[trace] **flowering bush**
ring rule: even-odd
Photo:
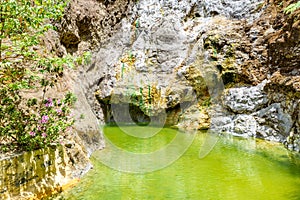
[[[63,11],[68,1],[58,0],[57,1],[49,0],[45,1],[39,0],[30,1],[26,0],[6,0],[1,1],[0,12],[0,152],[15,150],[32,150],[42,148],[54,143],[58,143],[65,131],[72,125],[74,121],[70,115],[70,109],[76,98],[71,93],[67,93],[64,99],[45,99],[47,89],[55,85],[58,79],[63,76],[64,67],[73,67],[75,62],[79,64],[84,64],[84,59],[90,55],[86,54],[82,57],[76,58],[71,55],[64,55],[64,57],[58,57],[54,53],[48,52],[46,48],[40,45],[40,39],[45,31],[56,28],[49,22],[61,19],[63,15]],[[27,99],[21,94],[25,90],[31,90],[31,89],[43,91],[43,99],[35,98]]]
[[[49,98],[38,103],[37,99],[32,99],[28,100],[27,105],[29,107],[22,107],[21,104],[15,106],[14,101],[9,100],[9,97],[1,100],[0,109],[0,134],[2,151],[7,151],[15,149],[24,150],[33,150],[42,148],[50,145],[51,144],[59,144],[62,139],[64,133],[71,127],[74,122],[70,112],[70,108],[74,103],[76,99],[71,93],[68,93],[63,100]]]

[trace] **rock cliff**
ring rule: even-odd
[[[77,177],[91,167],[87,158],[93,151],[104,147],[102,132],[100,126],[106,123],[138,123],[158,125],[171,125],[179,127],[188,127],[196,125],[198,129],[210,129],[232,135],[246,137],[257,137],[281,142],[291,150],[300,152],[300,42],[299,9],[289,14],[285,12],[285,8],[296,1],[288,0],[281,1],[239,0],[206,0],[200,1],[190,0],[174,1],[142,0],[138,1],[124,0],[71,0],[61,21],[54,23],[58,31],[49,31],[44,38],[44,43],[48,50],[62,56],[68,53],[79,55],[90,50],[93,56],[90,63],[73,70],[67,70],[57,86],[47,93],[60,96],[66,90],[72,91],[79,97],[74,109],[76,122],[68,144],[62,149],[40,151],[18,156],[10,160],[2,159],[0,165],[3,169],[17,168],[21,170],[2,173],[1,194],[10,195],[26,191],[42,194],[60,187],[56,179],[60,177],[67,181],[72,177]],[[28,169],[16,162],[19,158],[33,167],[32,174],[28,174]],[[31,184],[36,184],[39,191],[31,191]],[[34,155],[40,155],[42,161],[33,159]],[[53,165],[40,169],[40,165],[48,165],[53,161]],[[31,182],[40,176],[40,182]],[[10,180],[11,175],[18,178]]]
[[[198,129],[215,127],[217,131],[223,131],[234,135],[259,137],[285,143],[288,148],[299,151],[299,21],[299,9],[289,15],[283,10],[294,1],[260,1],[256,0],[240,1],[219,0],[207,1],[137,1],[88,1],[82,2],[78,0],[71,3],[60,27],[60,40],[68,52],[80,53],[90,48],[94,49],[92,63],[80,69],[79,75],[83,93],[97,118],[102,123],[148,123],[153,122],[157,124],[187,126],[193,121],[198,123]],[[222,116],[221,118],[210,120],[213,116]]]

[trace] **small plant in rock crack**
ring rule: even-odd
[[[291,14],[299,8],[300,8],[300,1],[296,2],[298,3],[293,3],[288,6],[284,9],[284,12],[287,14]]]

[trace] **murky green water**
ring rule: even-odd
[[[290,155],[281,145],[255,140],[250,140],[231,138],[221,138],[211,153],[203,159],[198,159],[199,149],[206,135],[207,134],[199,132],[196,137],[193,143],[184,155],[171,165],[158,171],[144,174],[133,174],[116,171],[105,166],[94,157],[93,159],[94,169],[87,174],[76,187],[68,190],[59,199],[114,200],[163,200],[168,199],[173,200],[190,199],[194,200],[209,199],[215,200],[216,199],[224,200],[247,199],[263,200],[274,199],[278,200],[283,199],[293,200],[300,199],[300,160],[294,156]],[[161,148],[170,142],[178,134],[176,130],[165,128],[153,137],[146,139],[137,139],[131,136],[126,135],[117,127],[105,127],[105,133],[106,137],[123,149],[136,152],[149,152]],[[108,147],[103,151],[109,151]]]

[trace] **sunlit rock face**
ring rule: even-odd
[[[285,141],[287,137],[294,138],[298,135],[298,126],[291,122],[297,121],[296,113],[298,108],[296,95],[288,98],[292,103],[286,103],[278,97],[278,86],[289,84],[298,92],[297,78],[287,79],[292,76],[300,76],[297,68],[299,61],[297,41],[297,23],[292,14],[288,17],[279,12],[273,11],[282,9],[278,3],[269,3],[256,0],[238,1],[221,0],[203,1],[159,1],[155,0],[149,1],[143,0],[136,2],[126,1],[106,1],[102,2],[89,0],[85,3],[81,1],[77,1],[70,6],[70,10],[62,22],[61,41],[69,52],[79,52],[97,46],[93,55],[92,63],[81,68],[78,79],[82,89],[81,94],[85,95],[86,101],[92,108],[92,115],[96,115],[100,123],[107,123],[114,122],[116,117],[130,123],[148,123],[152,120],[171,125],[175,125],[193,115],[196,106],[201,111],[198,118],[192,120],[208,128],[215,125],[206,118],[211,118],[217,124],[227,126],[220,129],[237,135],[261,137],[279,141]],[[273,121],[260,113],[271,107],[278,119]],[[217,114],[213,111],[214,103],[223,107],[223,113]],[[119,104],[128,105],[129,113],[120,112],[123,108],[115,108]],[[227,90],[220,99],[224,87],[215,85],[222,81],[226,88],[236,88]],[[222,116],[227,123],[214,119]],[[265,80],[269,80],[263,88],[260,84]],[[94,7],[85,12],[81,12],[88,6]],[[277,78],[276,71],[286,78]],[[279,93],[287,97],[286,90]],[[288,29],[290,34],[281,34]],[[280,55],[284,55],[285,59],[281,60]],[[296,104],[293,109],[289,104]],[[187,126],[188,122],[184,121],[183,125]],[[296,28],[292,29],[290,22]],[[134,119],[128,121],[128,116]],[[282,116],[288,120],[281,120]],[[227,122],[232,119],[232,123]],[[245,127],[245,122],[249,122]]]
[[[1,199],[40,199],[61,191],[77,179],[91,168],[91,165],[85,153],[79,145],[74,143],[70,143],[65,146],[67,147],[56,146],[12,156],[4,157],[0,159],[0,175],[1,179],[0,184],[0,195]]]
[[[262,138],[273,141],[284,142],[289,135],[293,125],[292,113],[287,111],[285,106],[279,103],[272,103],[264,89],[266,82],[263,82],[257,86],[234,88],[228,89],[223,95],[223,104],[225,109],[229,110],[230,114],[223,118],[218,118],[218,126],[213,127],[216,130],[229,133],[236,136],[249,137],[249,136],[254,137]]]
[[[80,1],[72,2],[62,22],[60,34],[61,42],[68,52],[81,52],[97,46],[91,64],[80,69],[79,79],[82,90],[81,94],[86,95],[86,101],[92,108],[92,115],[96,115],[100,123],[114,122],[114,115],[119,115],[117,111],[113,112],[111,105],[124,104],[129,104],[129,115],[134,118],[133,122],[148,122],[159,116],[165,116],[159,120],[171,125],[176,124],[182,119],[186,119],[184,112],[190,116],[193,109],[188,110],[189,106],[204,108],[206,114],[213,113],[206,102],[211,102],[223,105],[227,116],[234,121],[239,130],[239,134],[264,137],[270,137],[265,135],[282,134],[285,139],[288,134],[286,129],[279,129],[274,132],[266,128],[261,131],[247,131],[255,127],[253,119],[259,124],[264,124],[265,116],[254,116],[254,113],[265,109],[273,104],[280,103],[280,113],[288,114],[292,121],[296,121],[297,104],[299,97],[295,95],[288,95],[286,91],[277,92],[279,87],[291,87],[297,94],[299,82],[297,78],[299,61],[298,50],[299,31],[297,17],[297,12],[288,16],[279,11],[284,8],[276,1],[266,2],[256,0],[238,1],[222,0],[188,1],[159,1],[155,0],[134,2],[128,1]],[[221,80],[227,88],[236,87],[238,89],[226,90],[222,100],[214,97],[221,94],[222,87],[215,87],[215,83]],[[298,125],[292,125],[290,132],[291,138],[298,134]],[[264,89],[250,86],[259,84],[265,80],[269,80]],[[287,104],[279,98],[279,94],[290,97]],[[253,122],[248,128],[242,128],[243,121]],[[276,140],[284,140],[279,135]],[[289,119],[285,123],[289,127]],[[278,70],[281,76],[276,75]],[[294,110],[290,104],[294,105]]]
[[[264,91],[263,89],[266,83],[266,81],[255,87],[246,87],[234,88],[227,90],[223,96],[223,102],[224,106],[228,108],[230,110],[235,113],[248,113],[256,111],[261,108],[266,106],[268,102],[267,95]]]
[[[204,13],[204,11],[218,3],[191,1],[140,1],[131,8],[131,17],[122,20],[120,29],[97,53],[92,64],[92,71],[88,70],[86,74],[88,81],[98,79],[91,89],[96,90],[96,96],[105,112],[103,117],[111,123],[114,114],[107,104],[128,103],[138,106],[145,116],[158,116],[167,111],[167,116],[172,116],[176,118],[167,117],[166,124],[173,125],[178,123],[180,117],[177,113],[184,110],[184,105],[196,101],[200,103],[206,101],[209,97],[211,92],[217,93],[214,88],[215,81],[219,82],[222,76],[215,61],[215,53],[229,54],[232,49],[231,43],[237,43],[242,36],[240,32],[242,22],[232,21],[228,18],[240,19],[250,15],[251,11],[259,1],[239,2],[232,3],[228,2],[228,6],[217,7],[220,16],[215,16],[214,12]],[[234,65],[232,57],[219,62],[226,62],[224,73],[234,71],[230,65]],[[209,43],[219,43],[218,39],[224,37],[231,38],[230,42],[221,42],[219,49],[215,50]],[[248,57],[240,53],[240,63]],[[232,12],[239,12],[239,9],[244,11],[239,17]],[[135,115],[136,109],[130,109],[131,115]],[[222,32],[222,36],[217,35]]]
[[[170,0],[165,1],[151,0],[129,1],[120,0],[114,1],[75,0],[70,3],[60,24],[56,24],[60,33],[49,33],[49,49],[62,57],[66,52],[77,54],[93,49],[93,57],[91,63],[79,68],[75,75],[68,72],[64,76],[66,80],[58,80],[63,85],[68,85],[67,90],[71,90],[79,97],[74,110],[76,121],[74,129],[77,133],[71,136],[80,136],[73,144],[66,146],[66,151],[58,150],[39,152],[41,160],[35,160],[28,154],[8,161],[4,159],[0,161],[2,169],[9,169],[8,173],[2,173],[0,181],[1,187],[0,194],[15,196],[20,192],[38,193],[47,189],[54,190],[70,177],[77,176],[90,167],[85,156],[104,146],[99,124],[115,122],[117,118],[126,123],[140,123],[149,124],[153,121],[158,124],[175,125],[179,127],[189,127],[194,126],[200,129],[211,129],[233,135],[245,137],[258,137],[282,142],[291,150],[300,151],[300,58],[299,43],[300,37],[298,11],[289,15],[284,14],[282,1],[263,2],[258,0],[184,0],[180,1]],[[63,92],[63,88],[52,90],[53,94]],[[72,166],[80,168],[73,169],[74,175],[66,168]],[[45,185],[38,183],[36,174]],[[40,169],[40,164],[49,166]],[[77,148],[81,148],[80,153],[76,154]],[[18,159],[25,160],[20,165]],[[32,185],[37,186],[37,190],[33,189]],[[53,161],[53,165],[47,165]]]
[[[181,124],[188,127],[188,116],[198,123],[200,128],[219,127],[218,129],[235,135],[260,137],[283,142],[290,144],[290,148],[297,148],[299,128],[298,118],[296,114],[299,110],[298,102],[299,82],[297,78],[299,61],[297,41],[299,32],[295,13],[288,16],[279,11],[284,8],[277,2],[264,2],[257,0],[237,1],[222,0],[188,1],[171,1],[143,0],[136,2],[111,1],[98,2],[90,0],[85,3],[79,1],[70,7],[74,12],[65,16],[62,27],[61,40],[67,51],[76,53],[98,45],[93,56],[92,63],[80,69],[79,79],[83,94],[100,123],[114,123],[116,117],[127,123],[149,123],[153,121],[170,125]],[[118,103],[128,107],[129,112],[120,112],[125,108],[115,108]],[[294,95],[290,94],[280,87],[292,88]],[[80,12],[89,6],[94,6],[86,12]],[[224,95],[222,94],[224,87],[218,82],[223,82],[226,88]],[[224,107],[216,111],[212,110],[219,106]],[[269,119],[269,114],[276,117]],[[68,36],[75,36],[69,40]]]
[[[263,3],[263,1],[251,0],[244,0],[246,1],[240,0],[203,0],[205,1],[201,1],[198,3],[199,11],[199,16],[209,16],[222,15],[231,18],[240,19],[244,18],[251,19],[251,20],[255,18],[259,15],[259,12],[255,12],[256,8],[257,9],[258,5]]]

